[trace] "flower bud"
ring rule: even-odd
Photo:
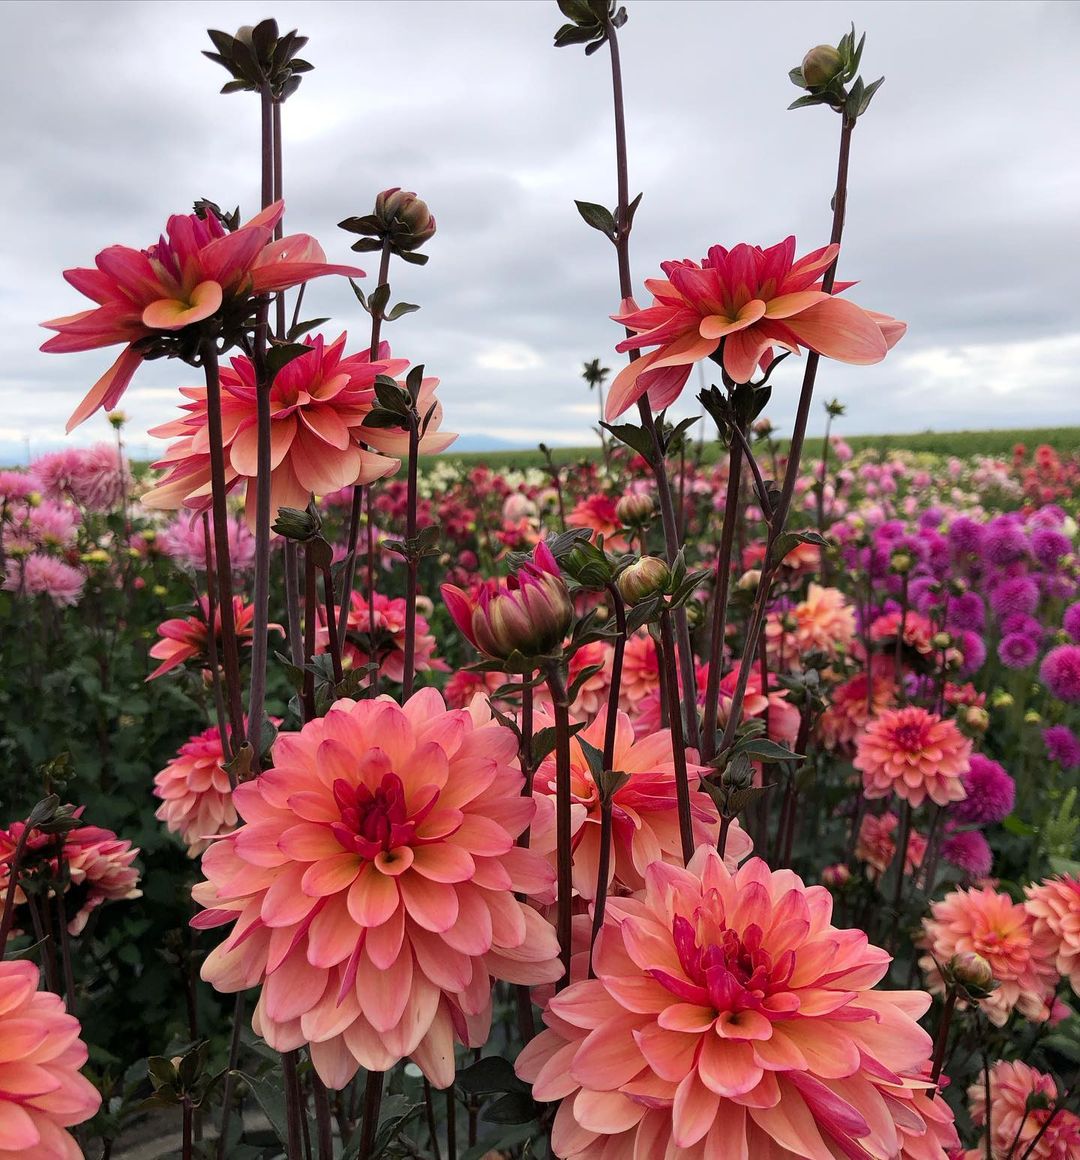
[[[736,584],[736,588],[741,591],[755,593],[760,585],[761,573],[760,569],[752,569],[745,572],[739,579]]]
[[[946,632],[937,632],[932,638],[931,643],[935,649],[943,650],[949,648],[952,643],[952,637]]]
[[[127,421],[128,417],[126,413],[118,410],[114,410],[106,414],[106,418],[114,429],[120,429]]]
[[[891,571],[899,575],[904,575],[910,571],[912,564],[912,559],[909,553],[903,552],[897,552],[892,555],[890,562]]]
[[[847,864],[839,863],[824,868],[822,872],[822,881],[824,885],[833,888],[842,887],[850,881],[851,872]]]
[[[436,233],[436,222],[426,203],[414,193],[395,187],[382,192],[376,197],[375,214],[393,237],[395,249],[409,251],[417,249]]]
[[[485,655],[505,660],[516,652],[528,657],[548,656],[560,646],[569,628],[574,612],[566,584],[561,578],[542,573],[524,582],[521,587],[500,592],[478,605],[473,614],[472,628],[477,646]]]
[[[843,62],[838,49],[832,45],[822,44],[811,49],[803,58],[801,69],[807,88],[820,88],[829,84],[842,70]]]
[[[988,728],[990,719],[988,711],[984,707],[976,706],[969,706],[966,715],[965,722],[969,728],[978,733],[985,733]]]
[[[644,556],[621,572],[616,581],[619,592],[625,602],[632,606],[664,591],[671,579],[670,569],[665,561],[656,556]]]
[[[303,510],[286,507],[280,507],[272,527],[273,531],[285,538],[305,543],[319,535],[321,531],[321,520],[312,507]]]
[[[1024,721],[1026,724],[1037,725],[1041,723],[1042,719],[1041,715],[1035,710],[1028,710],[1024,716]]]
[[[651,495],[638,493],[633,493],[622,496],[616,503],[616,516],[624,526],[641,526],[648,522],[652,517],[655,511],[655,503]]]
[[[1014,698],[1012,694],[1004,690],[996,690],[991,696],[991,705],[995,708],[1010,708],[1014,703]]]
[[[982,956],[974,952],[963,952],[954,956],[946,966],[945,974],[947,979],[953,982],[964,991],[969,998],[976,1000],[989,996],[996,987],[991,964]]]

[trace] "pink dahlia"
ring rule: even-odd
[[[306,343],[310,350],[289,362],[275,375],[270,388],[271,422],[271,513],[282,507],[305,508],[312,494],[321,494],[359,483],[366,484],[395,472],[398,462],[361,447],[369,429],[362,426],[375,401],[374,382],[377,375],[396,373],[406,368],[408,361],[390,358],[389,347],[383,344],[378,362],[370,359],[368,350],[351,356],[344,355],[345,333],[328,345],[321,335]],[[146,506],[173,509],[183,506],[205,511],[211,504],[207,398],[205,386],[181,389],[191,401],[183,406],[188,415],[150,430],[152,436],[176,439],[154,466],[166,470],[162,481],[142,497]],[[249,524],[254,524],[257,466],[256,370],[250,359],[240,355],[221,371],[223,439],[226,447],[226,487],[246,486],[245,510]]]
[[[592,494],[581,500],[566,516],[567,527],[587,528],[593,531],[593,539],[603,534],[605,548],[610,551],[619,552],[627,551],[629,546],[626,536],[622,534],[623,522],[617,514],[615,500],[603,494]]]
[[[928,797],[939,805],[962,800],[968,795],[962,778],[970,768],[971,741],[963,736],[953,721],[941,718],[916,705],[887,711],[869,723],[864,733],[857,740],[854,767],[863,773],[864,795],[869,799],[884,797],[893,792],[916,808]]]
[[[682,865],[677,805],[676,778],[670,731],[665,729],[636,740],[629,716],[620,712],[617,716],[612,768],[631,776],[614,795],[612,817],[612,857],[607,885],[630,892],[643,888],[647,868],[657,860]],[[580,740],[603,750],[607,716],[606,709],[571,740],[571,809],[573,836],[573,881],[575,892],[587,901],[596,897],[600,843],[600,795]],[[555,757],[551,754],[539,765],[534,778],[534,793],[546,797],[551,807],[539,809],[530,846],[555,858]],[[695,844],[715,844],[719,829],[719,817],[713,800],[696,786],[706,769],[692,762],[688,765]],[[749,854],[752,845],[748,836],[733,822],[725,851],[735,865]]]
[[[660,688],[660,677],[659,660],[654,640],[647,632],[643,631],[628,637],[624,651],[622,678],[620,689],[620,709],[633,715],[636,710],[648,696]]]
[[[157,534],[156,543],[161,551],[181,567],[194,571],[206,571],[206,537],[201,519],[193,522],[188,516],[179,516]],[[255,538],[245,521],[238,517],[231,517],[228,521],[229,556],[231,569],[236,570],[245,570],[253,567],[255,554]],[[213,562],[215,550],[211,541],[211,562]]]
[[[78,1020],[67,1012],[61,997],[39,990],[39,969],[31,961],[0,961],[0,1156],[25,1160],[82,1160],[83,1152],[66,1129],[90,1119],[102,1104],[98,1091],[79,1071],[89,1057]]]
[[[895,689],[891,675],[886,675],[879,666],[872,675],[864,672],[833,688],[830,693],[827,706],[818,723],[817,729],[823,745],[828,749],[850,752],[870,719],[881,715],[895,703]],[[868,681],[871,685],[868,707]]]
[[[437,377],[423,377],[416,401],[417,410],[422,420],[428,419],[420,440],[419,449],[421,454],[433,455],[443,452],[458,439],[457,433],[440,431],[444,407],[435,394],[440,381]],[[362,436],[363,442],[376,451],[399,460],[407,459],[409,448],[409,431],[404,427],[366,427]],[[398,385],[405,389],[407,383],[399,378]]]
[[[193,658],[206,661],[209,606],[208,598],[202,596],[197,603],[197,616],[169,619],[158,626],[157,632],[162,639],[149,650],[149,656],[162,662],[146,679],[152,680]],[[251,638],[253,632],[254,606],[245,604],[241,596],[233,596],[234,620],[237,639]],[[222,655],[220,605],[215,610],[215,633],[219,662]],[[281,632],[278,625],[271,626]]]
[[[785,671],[801,668],[801,657],[808,653],[819,652],[833,658],[849,650],[855,638],[855,610],[840,590],[811,583],[805,599],[794,606],[787,614],[772,614],[765,625],[770,659]],[[786,627],[785,620],[791,625]]]
[[[34,552],[22,559],[7,560],[3,588],[25,596],[44,595],[59,607],[71,607],[79,602],[85,583],[85,577],[83,573],[60,560],[44,553]]]
[[[717,354],[727,374],[737,383],[749,382],[758,363],[776,346],[797,353],[803,348],[849,363],[862,365],[880,362],[907,329],[905,324],[824,292],[819,279],[839,254],[838,245],[825,246],[796,261],[794,236],[766,249],[745,244],[712,247],[700,264],[686,260],[661,263],[666,278],[645,280],[655,301],[645,310],[629,299],[614,319],[636,334],[617,344],[618,351],[657,347],[622,370],[611,385],[605,414],[610,421],[647,392],[654,411],[669,406],[681,393],[694,363]],[[851,283],[836,285],[837,292]]]
[[[325,274],[364,276],[359,268],[327,265],[320,245],[308,235],[291,235],[274,242],[273,231],[284,211],[284,203],[276,202],[231,233],[211,210],[204,215],[172,215],[159,242],[142,251],[115,244],[97,255],[94,269],[68,269],[63,276],[75,289],[97,303],[97,307],[41,324],[58,333],[43,344],[42,351],[64,353],[127,344],[117,360],[92,388],[67,422],[69,432],[100,408],[114,409],[142,361],[166,340],[224,310],[246,315],[245,300],[261,294],[284,290]]]
[[[1051,1111],[1058,1098],[1058,1089],[1053,1077],[1040,1072],[1023,1062],[999,1060],[991,1067],[989,1079],[991,1114],[991,1153],[995,1160],[1008,1160],[1011,1156],[1031,1160],[1073,1160],[1080,1155],[1080,1117],[1067,1110],[1058,1111],[1051,1120]],[[967,1090],[972,1121],[983,1128],[987,1123],[987,1105],[985,1084],[981,1078]],[[976,1153],[980,1158],[985,1154],[980,1146]],[[1052,1121],[1043,1133],[1047,1119]]]
[[[1031,1021],[1046,1021],[1058,978],[1054,963],[1054,946],[1044,935],[1036,933],[1033,918],[1020,903],[1014,903],[1008,895],[985,887],[953,891],[931,906],[932,917],[924,918],[922,944],[929,953],[919,961],[934,989],[942,988],[936,964],[947,963],[955,954],[969,952],[979,954],[989,962],[998,988],[988,997],[979,1001],[980,1007],[995,1025],[1004,1026],[1014,1008]]]
[[[1057,972],[1069,979],[1074,992],[1080,996],[1080,880],[1071,875],[1063,875],[1024,887],[1027,897],[1025,907],[1034,920],[1036,938],[1052,946],[1055,951]]]
[[[896,852],[896,833],[898,818],[893,812],[887,812],[879,816],[866,814],[861,821],[854,857],[867,864],[867,875],[872,881],[885,873],[894,860]],[[912,828],[909,835],[904,868],[906,874],[912,875],[922,864],[928,843],[924,835]]]
[[[611,899],[593,958],[597,978],[575,983],[549,1001],[544,1030],[518,1057],[516,1068],[539,1100],[560,1101],[551,1139],[554,1153],[569,1160],[670,1157],[682,1160],[745,1160],[752,1156],[776,1158],[897,1157],[906,1134],[932,1131],[907,1091],[929,1087],[914,1078],[930,1055],[931,1039],[916,1023],[931,1001],[924,992],[880,992],[872,989],[888,971],[889,955],[868,943],[865,933],[831,925],[832,897],[824,887],[808,887],[790,870],[772,871],[756,857],[731,873],[713,848],[701,846],[686,869],[657,862],[648,868],[641,896]],[[946,1160],[940,1143],[925,1150],[927,1160]]]
[[[360,668],[372,661],[378,662],[380,678],[400,683],[404,675],[405,599],[400,597],[391,598],[377,591],[374,596],[374,616],[364,594],[355,590],[351,595],[342,660],[344,669]],[[436,641],[426,618],[417,611],[415,625],[415,668],[417,672],[447,671],[448,667],[445,662],[435,657]],[[316,652],[325,652],[329,643],[329,634],[325,625],[325,610],[320,606],[320,617],[316,637]],[[372,619],[375,627],[374,643],[371,636]]]
[[[53,500],[70,499],[84,509],[99,512],[108,512],[118,507],[125,497],[132,481],[126,465],[115,445],[99,443],[87,448],[69,448],[41,456],[31,464],[30,470],[38,481],[43,495]]]
[[[210,845],[201,862],[208,881],[194,887],[194,898],[208,909],[192,921],[198,928],[234,923],[232,932],[205,960],[202,976],[223,993],[263,986],[252,1026],[278,1051],[309,1044],[313,1065],[329,1087],[342,1088],[360,1067],[383,1072],[408,1055],[438,1088],[454,1082],[454,1039],[476,1047],[485,1042],[491,1018],[491,978],[529,985],[557,980],[561,971],[554,931],[534,909],[516,900],[515,893],[549,892],[553,874],[542,857],[514,844],[531,821],[536,806],[522,795],[515,734],[496,723],[478,697],[467,710],[447,711],[437,691],[424,688],[401,707],[386,697],[361,702],[339,699],[324,717],[276,740],[273,768],[237,788],[233,798],[244,825]]]
[[[178,834],[187,846],[189,857],[196,858],[209,844],[209,840],[233,830],[238,822],[228,776],[223,767],[225,759],[218,727],[211,727],[182,744],[179,751],[154,778],[154,794],[163,800],[154,815],[166,824],[169,831]]]

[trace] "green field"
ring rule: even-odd
[[[869,450],[884,452],[901,450],[967,457],[983,455],[1011,458],[1013,447],[1022,442],[1031,453],[1038,444],[1047,444],[1063,455],[1080,453],[1080,427],[1045,428],[942,432],[927,431],[920,433],[842,436],[855,452]],[[485,465],[495,468],[523,468],[544,466],[544,455],[535,450],[467,452],[456,454],[451,450],[445,457],[468,465]],[[554,447],[552,452],[556,462],[565,464],[600,457],[600,448],[594,445],[589,447]],[[820,457],[822,438],[807,439],[804,454],[811,458]],[[705,456],[712,459],[719,450],[718,443],[706,443]]]

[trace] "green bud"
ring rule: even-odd
[[[801,69],[807,88],[812,89],[826,87],[843,70],[843,61],[837,48],[831,45],[822,44],[811,49],[803,58]]]
[[[665,591],[671,579],[671,572],[666,562],[658,557],[652,556],[645,556],[632,564],[620,573],[616,582],[620,594],[625,602],[632,606]]]

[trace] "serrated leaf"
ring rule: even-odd
[[[582,201],[575,199],[575,204],[583,220],[591,227],[605,234],[609,239],[613,238],[616,232],[616,222],[611,212],[599,204]]]

